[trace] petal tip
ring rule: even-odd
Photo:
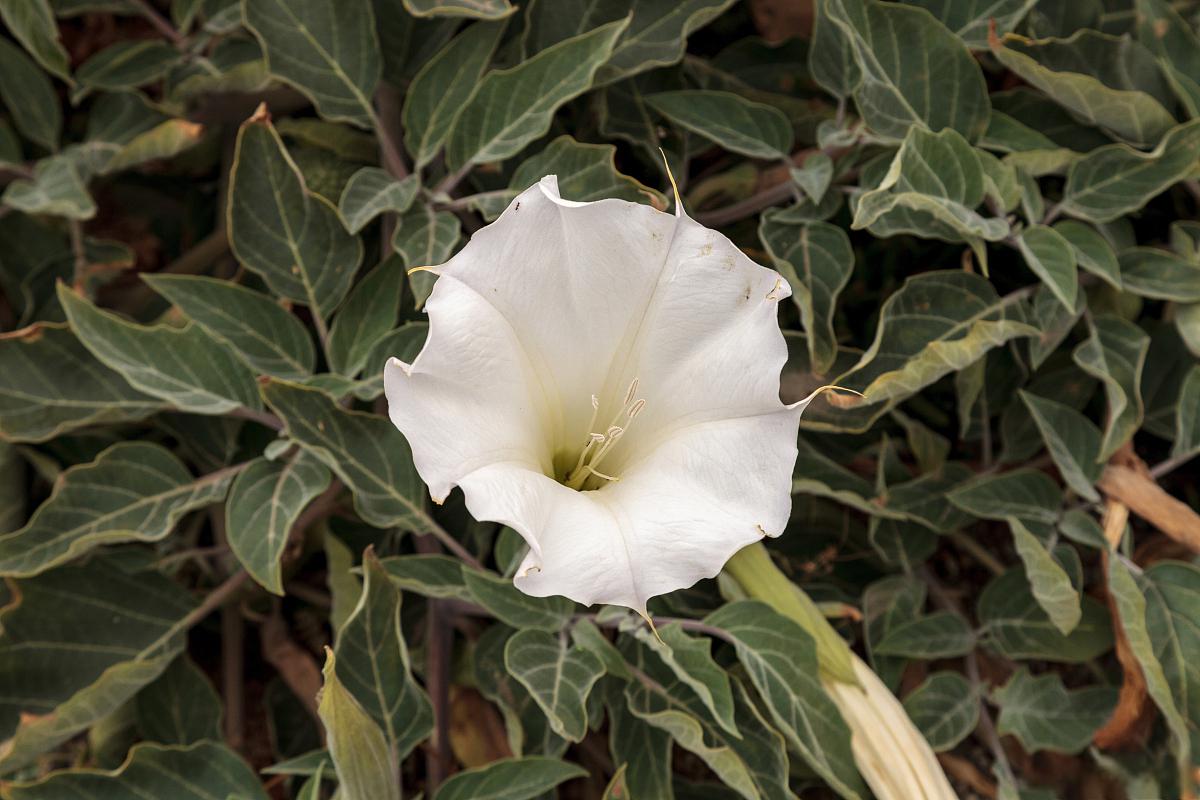
[[[538,187],[544,196],[556,205],[566,208],[576,208],[590,205],[590,202],[573,201],[562,198],[560,192],[558,185],[558,176],[551,174],[543,177],[538,183]]]
[[[407,377],[410,377],[412,373],[412,365],[404,362],[395,357],[390,357],[386,363],[386,370],[397,370]]]

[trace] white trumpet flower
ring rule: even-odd
[[[677,201],[675,215],[617,199],[578,203],[560,198],[555,177],[550,175],[518,196],[496,221],[476,233],[456,257],[431,271],[439,276],[427,304],[430,332],[424,348],[410,365],[392,358],[384,374],[390,417],[411,445],[415,466],[438,503],[457,485],[473,517],[512,526],[531,548],[514,579],[519,589],[533,596],[562,595],[584,604],[616,604],[644,613],[647,600],[717,574],[733,553],[764,536],[780,535],[789,517],[799,415],[807,401],[786,407],[779,399],[779,379],[787,355],[776,306],[791,290],[777,273],[754,263],[724,236],[688,218]]]

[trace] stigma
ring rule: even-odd
[[[569,488],[580,491],[590,488],[598,488],[606,482],[618,481],[620,477],[600,471],[601,464],[645,406],[646,400],[637,397],[639,381],[636,377],[629,386],[622,404],[609,423],[602,431],[597,429],[600,401],[596,395],[591,395],[592,414],[588,427],[587,439],[574,466],[568,473],[563,483]],[[588,486],[589,480],[594,478],[592,485]]]

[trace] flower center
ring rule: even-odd
[[[635,378],[629,386],[623,403],[607,426],[600,433],[596,427],[600,404],[596,395],[591,395],[592,415],[588,425],[588,437],[573,468],[569,471],[563,483],[569,488],[579,491],[604,485],[603,481],[618,481],[619,477],[601,472],[599,466],[629,428],[632,422],[645,406],[645,400],[637,397],[639,381]]]

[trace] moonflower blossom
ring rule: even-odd
[[[532,596],[562,595],[586,605],[601,603],[625,606],[644,614],[648,599],[716,575],[732,554],[763,536],[779,536],[789,517],[798,423],[807,400],[787,407],[779,400],[780,374],[788,353],[777,319],[777,305],[791,290],[777,273],[754,263],[724,236],[688,218],[677,201],[675,215],[619,199],[577,203],[560,198],[556,176],[548,176],[519,195],[496,221],[482,229],[448,262],[430,270],[439,276],[426,305],[430,330],[424,348],[410,365],[392,358],[384,375],[390,418],[410,443],[416,469],[439,504],[458,485],[474,518],[511,526],[530,546],[513,582]]]

